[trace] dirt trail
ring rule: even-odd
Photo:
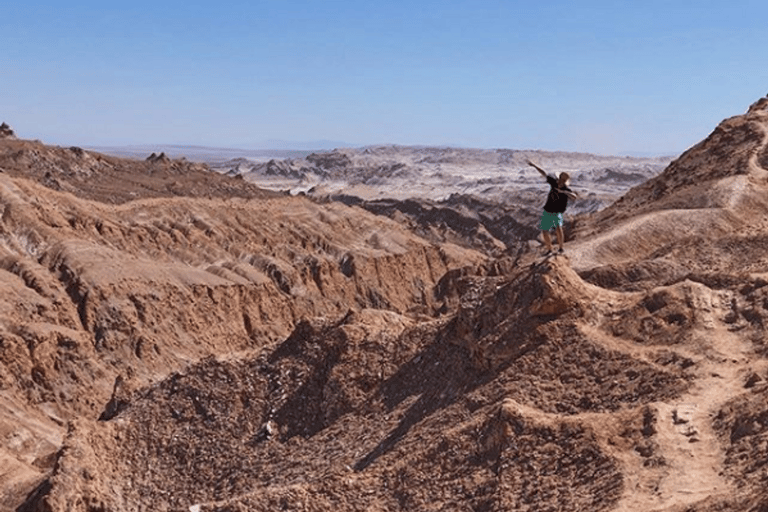
[[[580,272],[611,263],[616,264],[639,260],[650,254],[663,245],[675,242],[684,234],[688,236],[694,235],[711,237],[731,233],[740,223],[738,217],[728,209],[722,208],[697,209],[695,215],[691,215],[690,210],[666,210],[654,212],[630,219],[610,230],[596,237],[570,242],[566,248],[573,269]]]
[[[663,472],[641,469],[628,487],[625,500],[616,508],[617,512],[644,510],[664,510],[678,506],[687,506],[714,496],[728,496],[733,490],[733,486],[721,474],[724,456],[721,445],[712,427],[713,418],[725,403],[745,392],[744,384],[746,375],[756,369],[749,362],[750,343],[721,327],[710,332],[700,340],[707,355],[699,362],[698,376],[690,392],[671,403],[662,402],[653,404],[657,412],[656,434],[654,438],[658,444],[657,453],[663,457],[665,464]],[[634,475],[630,470],[625,475]]]
[[[654,402],[647,404],[654,417],[652,433],[647,439],[650,443],[645,447],[650,453],[640,454],[643,449],[613,451],[614,440],[609,436],[604,438],[605,449],[614,454],[624,467],[625,488],[624,497],[613,510],[621,512],[678,510],[713,497],[726,497],[734,493],[734,485],[721,474],[725,458],[724,447],[713,429],[713,419],[725,404],[740,395],[750,391],[744,386],[751,374],[764,374],[768,368],[768,361],[754,358],[754,346],[743,334],[731,332],[723,321],[729,311],[734,292],[712,290],[701,284],[691,288],[689,299],[695,313],[691,330],[681,343],[673,345],[638,344],[612,336],[596,325],[583,325],[579,328],[593,342],[651,364],[660,351],[671,351],[680,358],[692,361],[692,382],[689,391],[673,401]],[[615,420],[613,414],[583,417],[585,423],[593,423],[597,430]],[[613,435],[617,435],[622,429],[619,425]]]
[[[714,374],[712,368],[717,364],[714,360],[723,358],[712,353],[705,357],[697,356],[686,347],[674,350],[682,357],[699,359],[699,375],[690,392],[672,402],[656,402],[648,405],[655,412],[653,457],[662,463],[652,463],[635,450],[617,451],[613,455],[624,465],[625,496],[614,510],[620,512],[663,510],[676,505],[695,503],[712,495],[726,493],[731,486],[717,473],[723,458],[721,448],[710,426],[712,412],[741,391],[740,368],[729,368],[729,375]],[[639,346],[611,337],[595,327],[584,326],[581,330],[593,341],[609,349],[624,352],[640,360],[651,361],[658,347]],[[616,419],[613,414],[588,415],[584,420],[597,426],[609,424]],[[610,445],[614,442],[608,437],[602,441]]]

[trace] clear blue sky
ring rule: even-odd
[[[764,0],[523,1],[459,0],[326,0],[222,1],[133,0],[129,2],[27,0],[4,3],[0,11],[0,121],[8,122],[21,138],[37,138],[52,144],[79,145],[163,143],[239,147],[260,145],[265,140],[313,141],[323,139],[358,145],[386,143],[597,152],[679,153],[705,137],[724,118],[744,112],[752,102],[768,93],[768,3]]]

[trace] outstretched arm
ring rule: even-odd
[[[578,193],[573,191],[563,191],[569,198],[574,199],[579,199],[580,197]]]
[[[531,161],[529,160],[528,159],[527,164],[535,168],[540,174],[546,178],[547,177],[547,173],[540,167]]]

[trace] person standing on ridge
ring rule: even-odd
[[[527,163],[538,171],[546,180],[550,187],[550,189],[540,223],[540,227],[547,250],[546,255],[550,255],[553,251],[550,230],[554,227],[556,231],[557,240],[559,245],[559,253],[564,253],[563,214],[566,210],[569,198],[576,199],[580,196],[568,187],[570,179],[569,173],[564,172],[558,173],[557,177],[549,175],[540,167],[528,159]]]

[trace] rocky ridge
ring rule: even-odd
[[[768,145],[768,100],[762,99],[745,114],[724,121],[710,137],[681,156],[660,175],[630,190],[616,206],[578,218],[566,255],[543,259],[525,250],[490,259],[486,253],[425,240],[402,223],[336,202],[313,202],[301,196],[263,200],[143,200],[116,206],[88,202],[124,239],[145,238],[127,254],[136,259],[152,253],[151,264],[113,264],[128,244],[89,227],[87,243],[66,244],[70,231],[54,250],[20,236],[36,217],[23,208],[11,209],[16,245],[6,244],[20,266],[4,266],[14,292],[15,329],[3,336],[3,363],[12,346],[18,355],[17,372],[2,389],[41,418],[50,413],[55,395],[35,402],[14,387],[17,381],[42,394],[48,369],[71,371],[119,358],[101,378],[80,374],[75,382],[102,394],[59,424],[60,450],[54,442],[27,466],[41,483],[18,510],[463,510],[732,511],[759,512],[768,507],[765,494],[768,423],[764,409],[768,363],[764,327],[768,317],[768,264],[765,255],[768,179],[763,157]],[[65,203],[44,209],[30,198],[70,202],[73,198],[20,178],[0,177],[7,181],[3,202],[28,202],[40,219],[54,219]],[[231,231],[231,245],[247,243],[249,256],[272,254],[280,274],[199,235],[200,221],[183,231],[184,209],[204,208],[213,239]],[[172,251],[151,250],[152,231],[139,229],[143,211],[153,205],[149,218],[182,215],[167,232]],[[107,352],[37,369],[23,362],[46,354],[99,349],[99,339],[106,340]],[[236,205],[259,219],[260,227],[249,233],[244,220],[224,222],[214,211]],[[315,272],[301,252],[334,255],[325,271]],[[157,337],[136,354],[128,326]],[[257,279],[235,285],[253,266],[262,274],[263,291],[250,292]],[[354,292],[339,284],[363,271],[366,260],[373,269],[355,281]],[[172,321],[162,323],[187,290],[201,292],[177,307]],[[728,148],[722,145],[724,131],[740,134]],[[275,323],[273,315],[293,306],[291,317]],[[291,269],[304,277],[279,286]],[[270,314],[254,314],[256,295]],[[57,336],[23,335],[33,327]],[[162,357],[165,373],[151,366]],[[165,312],[153,317],[146,304]],[[238,300],[223,292],[235,288]]]
[[[429,291],[449,269],[482,263],[484,255],[448,244],[434,246],[390,221],[338,203],[325,205],[260,190],[254,186],[181,162],[150,163],[119,160],[69,148],[56,148],[28,141],[7,141],[0,148],[0,203],[3,209],[0,236],[0,276],[4,292],[0,309],[0,431],[5,442],[0,450],[3,483],[0,504],[7,508],[52,468],[68,424],[78,418],[98,418],[114,393],[143,387],[204,357],[260,350],[287,337],[301,318],[343,314],[351,308],[381,308],[404,314],[428,316],[445,307]]]
[[[166,156],[151,156],[143,162],[115,157],[89,151],[76,146],[65,148],[45,145],[41,142],[12,138],[3,139],[0,148],[0,167],[8,176],[33,180],[49,189],[68,193],[80,198],[109,204],[121,204],[138,199],[151,198],[191,197],[198,198],[238,198],[249,199],[275,197],[282,195],[212,173],[207,165],[182,159],[172,160]]]

